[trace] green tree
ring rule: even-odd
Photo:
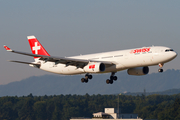
[[[38,120],[45,120],[47,118],[46,107],[46,101],[37,101],[36,103],[35,101],[33,108],[34,108],[35,118]]]
[[[24,120],[34,120],[35,119],[34,115],[33,106],[34,102],[33,98],[21,98],[22,100],[18,102],[20,102],[19,105],[21,106],[17,106],[19,119]]]

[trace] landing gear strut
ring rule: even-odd
[[[161,68],[157,69],[159,70],[157,71],[162,73],[163,71],[162,67],[163,67],[164,64],[163,63],[159,63],[159,67]]]
[[[81,82],[84,83],[84,82],[87,83],[88,81],[88,79],[92,79],[92,75],[91,75],[87,73],[85,76],[85,78],[81,78]]]
[[[117,80],[117,76],[113,76],[115,75],[115,72],[112,72],[109,80],[108,78],[106,81],[107,84],[112,84],[114,83],[112,82]]]

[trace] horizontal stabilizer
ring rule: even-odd
[[[26,62],[20,61],[8,60],[9,62],[13,62],[25,64],[34,65],[40,65],[40,63],[36,63]]]

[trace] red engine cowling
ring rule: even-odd
[[[96,73],[105,71],[105,67],[104,63],[97,62],[94,62],[90,63],[84,67],[84,71],[88,73]]]
[[[149,67],[145,66],[147,67],[141,67],[131,68],[127,70],[127,73],[130,75],[135,75],[140,76],[141,75],[145,75],[149,73]]]

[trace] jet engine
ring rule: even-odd
[[[105,67],[104,63],[97,62],[94,62],[90,63],[84,67],[84,71],[88,73],[96,73],[105,71]]]
[[[149,67],[145,66],[147,67],[141,67],[131,68],[127,70],[127,73],[130,75],[135,75],[140,76],[141,75],[145,75],[149,73]]]

